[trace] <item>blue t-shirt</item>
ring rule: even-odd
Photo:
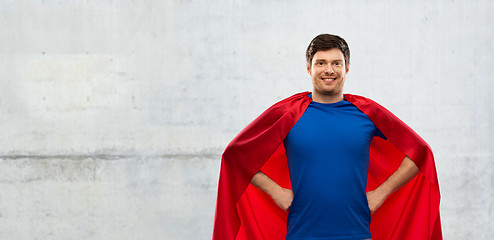
[[[374,136],[384,137],[369,118],[350,102],[344,100],[336,103],[326,104],[312,101],[302,116],[293,127],[284,141],[288,163],[289,171],[294,197],[287,220],[287,240],[323,240],[364,239],[371,238],[370,227],[371,218],[366,195],[366,189],[370,144]]]

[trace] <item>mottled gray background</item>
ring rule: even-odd
[[[344,36],[352,50],[351,65],[345,91],[370,97],[387,107],[411,126],[428,141],[434,150],[442,195],[441,207],[445,240],[491,239],[494,234],[494,174],[493,114],[494,2],[489,0],[437,1],[200,1],[185,0],[165,1],[41,1],[0,1],[0,214],[0,239],[18,240],[51,239],[211,239],[220,155],[229,141],[256,116],[276,101],[300,91],[311,90],[311,84],[305,68],[305,49],[310,40],[319,33],[333,33]]]

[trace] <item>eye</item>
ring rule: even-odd
[[[324,63],[322,62],[317,62],[319,63],[315,63],[320,66],[324,65]]]
[[[339,62],[335,62],[334,65],[339,66],[342,64]]]

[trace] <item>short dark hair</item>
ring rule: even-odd
[[[320,34],[313,39],[310,43],[307,49],[306,54],[306,58],[308,66],[311,66],[311,62],[316,52],[320,50],[329,50],[335,48],[337,48],[341,50],[344,56],[345,64],[346,68],[348,68],[350,61],[350,51],[348,45],[344,39],[339,36],[330,34]]]

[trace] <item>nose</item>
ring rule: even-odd
[[[330,64],[328,64],[325,70],[326,73],[330,74],[334,74],[334,70],[332,65]]]

